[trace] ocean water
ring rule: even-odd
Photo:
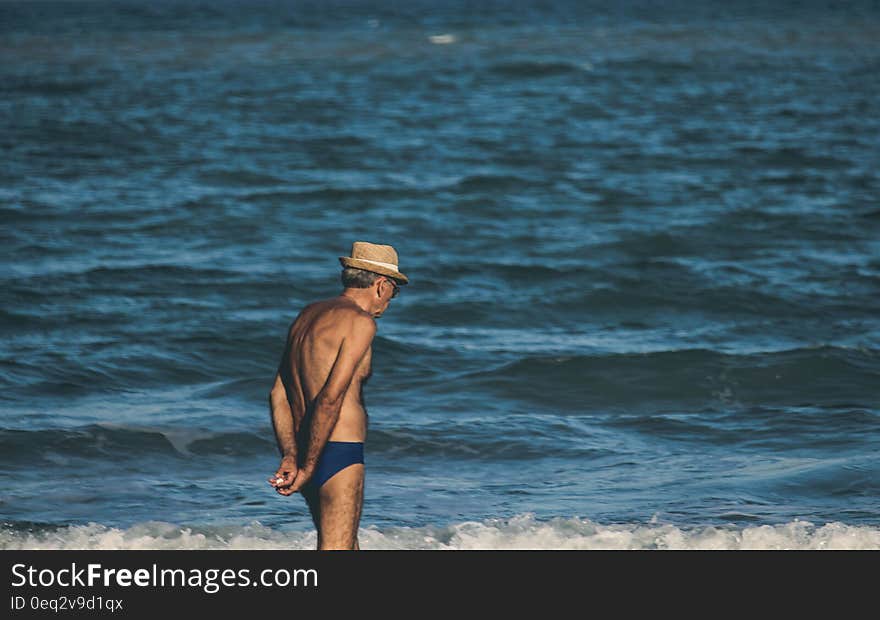
[[[302,498],[279,498],[264,481],[279,464],[266,401],[289,323],[307,302],[340,293],[338,260],[356,239],[395,245],[410,281],[380,321],[365,398],[370,417],[361,546],[365,549],[779,549],[880,548],[880,6],[875,2],[462,2],[127,2],[2,2],[0,8],[0,548],[312,548],[315,536]]]

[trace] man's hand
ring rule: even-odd
[[[276,472],[268,481],[281,495],[289,495],[296,491],[288,491],[295,481],[299,472],[295,457],[287,456],[282,458],[280,466]]]
[[[292,483],[286,486],[278,485],[276,487],[277,492],[282,495],[288,496],[301,490],[303,486],[307,483],[312,476],[312,473],[301,467],[293,478]]]
[[[283,490],[279,490],[279,494],[288,495],[300,491],[303,486],[312,478],[312,472],[304,468],[300,468],[296,475],[292,485],[288,488]]]

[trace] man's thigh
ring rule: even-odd
[[[320,507],[319,548],[324,549],[357,549],[357,537],[363,502],[365,472],[363,464],[355,463],[338,472],[321,487],[319,493]]]

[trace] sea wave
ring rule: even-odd
[[[473,388],[485,389],[499,395],[566,408],[626,408],[643,405],[656,409],[665,406],[688,409],[714,403],[729,405],[804,405],[849,403],[872,407],[879,403],[866,395],[865,386],[876,384],[880,369],[876,352],[870,350],[825,345],[781,351],[731,354],[705,349],[668,350],[643,353],[601,353],[586,355],[526,356],[490,370],[472,373],[464,380]],[[852,395],[858,395],[862,403],[857,403]]]
[[[880,528],[835,522],[820,524],[799,520],[779,524],[743,527],[725,526],[691,526],[657,523],[602,524],[585,518],[557,518],[538,521],[531,513],[504,519],[459,522],[441,526],[362,528],[358,534],[362,550],[755,550],[880,550]],[[31,524],[3,524],[0,528],[0,549],[69,550],[203,550],[314,549],[316,540],[314,531],[286,531],[254,522],[242,525],[186,526],[151,520],[124,528],[111,527],[98,523],[57,527],[42,527]]]
[[[494,64],[489,68],[490,72],[509,78],[542,78],[560,75],[575,74],[583,70],[572,62],[556,60],[511,60]]]
[[[150,458],[235,457],[244,458],[274,456],[276,448],[271,429],[262,435],[256,432],[238,431],[216,432],[201,428],[181,427],[144,427],[102,423],[63,429],[59,428],[30,430],[0,429],[0,466],[20,467],[23,463],[55,465],[61,459],[110,459],[114,462]],[[557,436],[564,424],[546,424],[538,427],[527,420],[514,424],[509,421],[506,435],[502,438],[495,437],[494,423],[486,421],[457,425],[423,426],[416,428],[374,428],[369,432],[368,446],[371,455],[392,455],[396,458],[433,456],[466,460],[519,460],[544,458],[551,447],[554,456],[581,459],[594,458],[607,455],[606,451],[583,443],[578,437],[570,434]]]
[[[17,468],[23,463],[52,462],[60,457],[73,458],[89,458],[139,459],[146,455],[153,457],[226,456],[243,456],[273,454],[274,442],[272,438],[246,432],[214,432],[192,428],[178,428],[138,427],[110,424],[94,424],[65,429],[40,429],[32,430],[0,429],[0,464],[7,463]]]

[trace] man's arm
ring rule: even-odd
[[[274,384],[269,396],[269,401],[272,421],[278,447],[282,457],[281,463],[275,474],[269,479],[269,483],[276,487],[289,485],[293,483],[297,473],[297,450],[295,437],[293,416],[287,396],[287,392],[279,372],[276,376]]]
[[[279,450],[282,456],[281,462],[278,469],[268,482],[277,489],[291,485],[294,481],[298,471],[297,460],[297,444],[295,434],[294,411],[292,411],[285,384],[282,379],[282,373],[289,374],[291,356],[295,354],[293,350],[292,324],[288,331],[288,338],[269,397],[270,414]],[[294,404],[295,408],[302,406],[301,400],[297,399]],[[303,412],[297,411],[297,419],[301,419]]]
[[[285,387],[279,372],[276,376],[274,385],[269,395],[269,399],[272,421],[278,447],[282,457],[291,457],[296,458],[297,454],[293,416]]]
[[[320,455],[338,419],[344,398],[353,378],[356,368],[370,347],[376,331],[375,321],[371,317],[358,315],[351,322],[342,340],[338,354],[327,380],[315,400],[308,450],[302,467],[298,472],[295,482],[289,489],[291,493],[297,491],[311,478]]]

